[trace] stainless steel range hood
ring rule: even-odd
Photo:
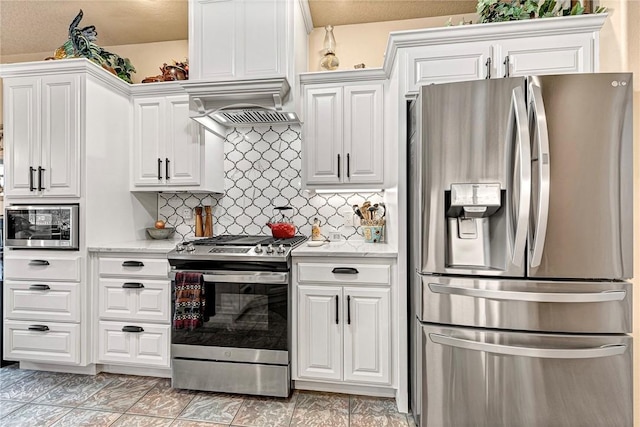
[[[297,114],[292,109],[287,107],[295,103],[289,101],[290,86],[286,78],[276,78],[258,79],[235,81],[180,81],[181,85],[189,95],[192,108],[192,118],[209,130],[218,134],[224,134],[224,128],[273,124],[300,124]]]

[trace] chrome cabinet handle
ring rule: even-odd
[[[50,265],[49,261],[45,260],[33,259],[35,260],[30,260],[28,264],[30,266],[48,266]]]
[[[29,331],[35,331],[44,332],[49,331],[49,327],[45,325],[30,325],[28,328]]]
[[[341,166],[340,158],[340,154],[338,154],[337,157],[337,177],[339,178],[341,177],[340,168],[341,170],[340,164]]]
[[[30,166],[29,169],[29,191],[35,191],[34,179],[33,174],[36,170],[36,169]]]
[[[332,273],[337,274],[358,274],[359,272],[356,268],[348,267],[336,267],[332,269]]]
[[[125,326],[122,328],[122,332],[124,332],[139,333],[144,332],[144,330],[142,327],[138,326]]]
[[[549,139],[545,108],[541,88],[533,82],[529,84],[530,104],[532,107],[530,111],[530,127],[535,130],[537,147],[536,159],[533,160],[537,163],[539,173],[537,214],[534,235],[530,237],[532,248],[530,254],[530,267],[538,267],[541,263],[542,255],[545,243],[549,211],[550,183],[550,168]]]
[[[510,58],[507,54],[503,63],[505,66],[505,72],[504,77],[510,77]]]
[[[432,342],[453,347],[496,354],[537,358],[564,359],[578,359],[608,357],[623,354],[626,350],[627,346],[624,344],[617,344],[605,345],[593,348],[546,348],[513,346],[487,343],[453,337],[434,333],[428,334]]]
[[[577,292],[573,293],[565,292],[560,293],[544,292],[512,291],[481,289],[429,283],[429,288],[432,292],[441,294],[456,295],[496,300],[509,301],[535,302],[554,303],[587,303],[602,302],[621,301],[625,299],[626,295],[626,290],[597,292]]]
[[[169,180],[170,179],[169,172],[169,166],[170,160],[167,158],[165,158],[165,179]]]
[[[515,121],[517,140],[518,168],[519,195],[515,234],[514,237],[514,250],[512,260],[512,264],[519,267],[523,264],[526,247],[527,237],[527,231],[529,224],[531,189],[531,165],[530,142],[529,131],[527,122],[526,107],[524,99],[524,90],[520,87],[515,87],[512,93],[508,135],[512,133],[513,124]]]
[[[160,180],[162,179],[161,170],[162,163],[162,159],[158,158],[157,161],[158,161],[157,172],[157,176],[158,180]]]
[[[49,285],[43,284],[33,284],[29,286],[29,290],[36,290],[41,291],[50,290],[50,289]]]
[[[45,169],[39,166],[38,167],[38,190],[39,191],[45,190],[42,182],[43,181],[43,177],[42,176]]]
[[[485,79],[490,79],[491,77],[491,67],[492,61],[491,57],[488,57],[486,63],[485,62],[486,70],[486,74]]]

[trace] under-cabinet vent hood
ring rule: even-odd
[[[300,124],[298,117],[295,111],[286,108],[294,103],[289,101],[290,86],[286,78],[277,78],[259,79],[235,81],[180,81],[181,85],[189,95],[191,106],[191,117],[212,132],[220,134],[224,133],[224,128],[270,124]]]

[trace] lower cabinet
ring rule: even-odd
[[[64,323],[33,321],[20,321],[6,320],[4,327],[4,355],[6,359],[37,362],[79,364],[81,355],[80,346],[80,324],[74,323]]]
[[[296,379],[307,380],[320,380],[345,383],[386,386],[392,384],[391,295],[391,288],[388,281],[384,284],[359,283],[355,286],[351,285],[355,276],[366,277],[369,269],[375,269],[379,266],[342,267],[344,272],[350,269],[359,272],[353,275],[338,273],[334,275],[335,284],[327,285],[322,283],[296,284],[297,302],[297,334],[296,338],[297,362]],[[299,264],[298,272],[304,277],[304,268],[314,268],[311,264]],[[323,280],[319,275],[318,281]]]
[[[165,368],[170,367],[170,306],[171,288],[168,276],[169,267],[165,254],[129,253],[100,254],[93,264],[98,269],[95,281],[97,287],[98,309],[96,363],[114,365]]]

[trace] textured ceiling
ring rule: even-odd
[[[95,25],[98,33],[97,44],[107,46],[188,39],[187,0],[95,0],[73,1],[41,0],[0,0],[0,55],[7,55],[52,52],[66,41],[69,25],[80,9],[84,10],[84,17],[79,26]],[[416,1],[394,0],[308,0],[315,28],[329,24],[340,25],[439,16],[474,12],[476,1],[442,1],[420,0]]]

